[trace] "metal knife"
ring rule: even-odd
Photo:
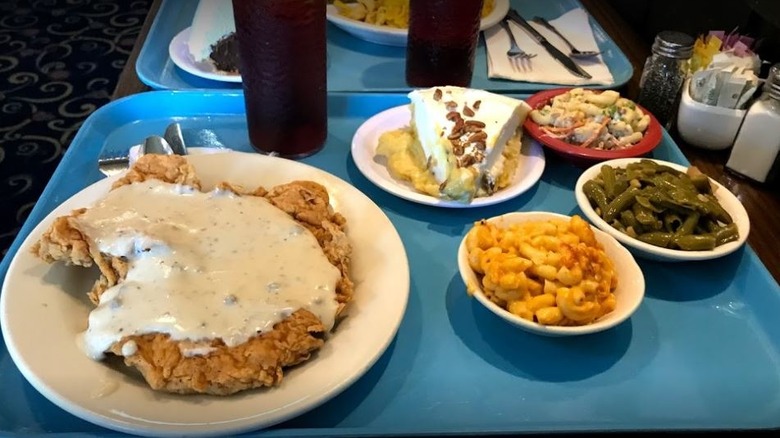
[[[593,77],[585,71],[570,58],[554,46],[542,35],[535,29],[514,9],[510,9],[506,16],[515,22],[523,28],[535,41],[541,45],[551,54],[554,59],[560,63],[569,71],[576,76],[588,79]]]

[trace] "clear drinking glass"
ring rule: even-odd
[[[322,0],[232,0],[239,48],[240,64],[250,141],[253,147],[261,153],[276,153],[282,157],[297,158],[313,154],[323,147],[327,134],[326,43],[326,2]]]
[[[409,86],[422,87],[443,86],[447,85],[468,87],[472,80],[476,44],[478,40],[483,0],[461,0],[454,2],[447,0],[410,0],[409,22],[406,65],[406,81]]]

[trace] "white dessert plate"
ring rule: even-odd
[[[579,207],[590,222],[616,239],[624,245],[633,253],[639,257],[657,261],[672,262],[680,262],[706,260],[722,257],[735,251],[744,245],[747,240],[750,230],[750,221],[747,212],[739,199],[725,187],[710,177],[710,181],[715,187],[714,194],[720,204],[730,215],[737,226],[739,236],[737,240],[720,245],[711,250],[701,251],[688,251],[665,248],[649,244],[634,238],[620,231],[612,226],[599,216],[583,191],[583,187],[586,182],[597,177],[600,172],[601,166],[606,165],[616,168],[625,168],[628,164],[640,161],[644,158],[624,158],[605,161],[586,169],[577,180],[575,187],[575,196]],[[660,160],[646,159],[654,161],[659,164],[667,166],[682,172],[686,171],[687,167],[674,163]]]
[[[196,62],[189,51],[188,44],[191,28],[187,27],[174,37],[169,45],[169,56],[176,66],[191,74],[207,79],[226,82],[239,83],[242,81],[240,74],[233,74],[218,70],[210,62]]]
[[[367,197],[348,183],[326,172],[298,162],[256,154],[223,153],[187,156],[207,189],[220,181],[228,181],[248,187],[269,186],[298,179],[318,181],[331,193],[333,207],[348,219],[348,234],[353,246],[352,277],[355,282],[354,300],[347,309],[347,314],[322,348],[311,360],[287,372],[280,386],[271,389],[246,391],[232,396],[177,395],[152,391],[141,377],[120,364],[111,365],[89,359],[77,346],[76,336],[86,329],[88,314],[92,307],[85,295],[97,276],[97,271],[63,264],[48,265],[32,255],[29,249],[56,218],[76,208],[88,206],[106,194],[116,177],[104,179],[86,188],[61,204],[36,227],[22,245],[10,265],[0,296],[0,324],[10,356],[26,379],[50,401],[77,417],[117,431],[154,436],[208,436],[240,433],[273,425],[312,409],[340,393],[367,371],[386,349],[394,337],[404,314],[409,294],[409,267],[405,250],[397,232],[385,214]]]
[[[332,5],[327,5],[327,19],[336,26],[358,38],[374,43],[378,44],[394,46],[406,46],[408,30],[370,24],[356,20],[351,19],[339,14],[337,8]],[[499,23],[506,15],[509,9],[509,0],[495,0],[495,4],[493,10],[481,20],[480,29],[482,31]]]
[[[460,275],[466,287],[473,291],[474,297],[490,311],[510,323],[526,331],[540,335],[554,337],[583,335],[603,331],[618,325],[631,317],[643,300],[645,293],[645,283],[642,271],[629,251],[610,235],[596,228],[591,226],[596,239],[603,247],[606,254],[613,262],[618,278],[618,286],[614,292],[617,304],[615,310],[603,316],[590,324],[579,326],[547,326],[519,317],[491,301],[482,290],[480,280],[469,264],[465,235],[461,242],[458,252],[458,264]],[[547,212],[514,212],[486,219],[500,228],[505,228],[517,223],[557,220],[569,220],[570,216]]]
[[[521,156],[514,176],[509,186],[487,197],[479,197],[467,203],[437,198],[417,191],[407,182],[395,179],[389,172],[383,157],[377,157],[376,150],[379,138],[384,132],[409,126],[411,115],[409,105],[402,105],[379,113],[364,122],[358,129],[353,137],[351,151],[354,162],[363,175],[383,190],[402,198],[418,203],[440,207],[457,208],[469,208],[491,205],[506,201],[520,195],[532,187],[540,179],[545,167],[545,157],[541,145],[526,135],[523,136]]]

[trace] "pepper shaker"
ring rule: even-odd
[[[656,36],[651,49],[652,53],[646,60],[640,81],[640,90],[637,102],[652,113],[667,130],[671,128],[679,101],[681,88],[688,74],[688,64],[693,52],[695,39],[687,34],[675,31],[663,31]]]
[[[766,95],[756,100],[749,108],[735,140],[734,145],[726,165],[729,170],[759,182],[768,182],[771,178],[772,170],[780,156],[780,69],[772,69],[765,83],[764,88]]]

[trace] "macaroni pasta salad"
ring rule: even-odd
[[[533,110],[529,113],[530,117],[549,136],[577,145],[588,148],[607,150],[623,149],[641,141],[650,123],[650,116],[646,114],[631,100],[620,97],[618,92],[611,90],[601,92],[580,88],[575,88],[554,97],[547,105]]]
[[[545,325],[571,326],[589,324],[616,308],[615,290],[618,282],[615,268],[587,222],[575,215],[569,220],[555,220],[512,224],[503,228],[484,220],[476,222],[465,238],[469,264],[480,279],[483,292],[493,302],[517,316]],[[469,293],[473,293],[473,288],[469,286]]]

